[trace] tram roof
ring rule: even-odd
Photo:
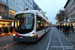
[[[32,14],[37,15],[41,17],[50,23],[46,17],[40,12],[37,10],[28,10],[24,11],[20,11],[16,12],[16,14],[14,15],[20,14],[25,12],[26,13],[34,13]]]

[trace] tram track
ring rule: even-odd
[[[65,49],[66,50],[74,50],[75,49],[72,43],[70,43],[72,42],[68,40],[62,33],[63,32],[56,30],[60,33],[57,34],[60,34],[60,37],[63,44],[63,46]],[[63,38],[62,39],[62,37],[63,37]]]
[[[61,40],[59,34],[58,36],[58,32],[55,30],[53,31],[52,29],[52,32],[50,36],[49,42],[46,50],[65,50],[65,49]]]
[[[7,35],[9,36],[2,37],[0,37],[1,41],[0,39],[0,42],[5,40],[9,39],[10,36],[10,40],[12,37],[12,35]]]
[[[50,31],[52,32],[50,32],[44,37],[42,37],[44,38],[39,41],[37,42],[39,43],[34,44],[36,43],[32,43],[20,42],[14,42],[16,41],[9,43],[11,44],[8,44],[2,47],[0,47],[0,50],[66,50],[65,46],[68,47],[66,46],[71,46],[66,42],[68,42],[62,35],[59,31],[54,28],[53,27]]]
[[[60,43],[61,44],[63,50],[65,50],[64,46],[63,46],[62,42],[59,36],[58,33],[57,33],[58,39],[59,39]],[[57,31],[56,31],[57,32]]]
[[[28,46],[30,45],[30,43],[26,43],[18,42],[13,42],[11,43],[6,45],[0,48],[0,50],[22,50]]]
[[[10,43],[0,48],[0,50],[3,50],[9,47],[10,46],[11,46],[17,43],[18,42],[14,42]]]

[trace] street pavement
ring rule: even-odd
[[[63,33],[54,27],[51,27],[51,30],[41,39],[37,42],[35,43],[31,43],[21,42],[17,42],[13,41],[13,39],[12,35],[4,36],[5,37],[0,37],[0,50],[74,50],[75,49],[73,44],[70,42],[69,41],[64,35]]]
[[[63,30],[59,31],[63,34],[63,36],[67,38],[67,40],[75,46],[75,32],[72,32],[70,29],[69,36],[70,37],[65,36],[65,32],[64,34]]]

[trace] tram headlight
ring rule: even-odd
[[[34,36],[34,34],[29,35],[32,36]]]
[[[15,34],[12,35],[15,36]]]

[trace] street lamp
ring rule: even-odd
[[[57,22],[59,21],[58,19]]]
[[[3,16],[0,16],[0,20],[2,17]]]

